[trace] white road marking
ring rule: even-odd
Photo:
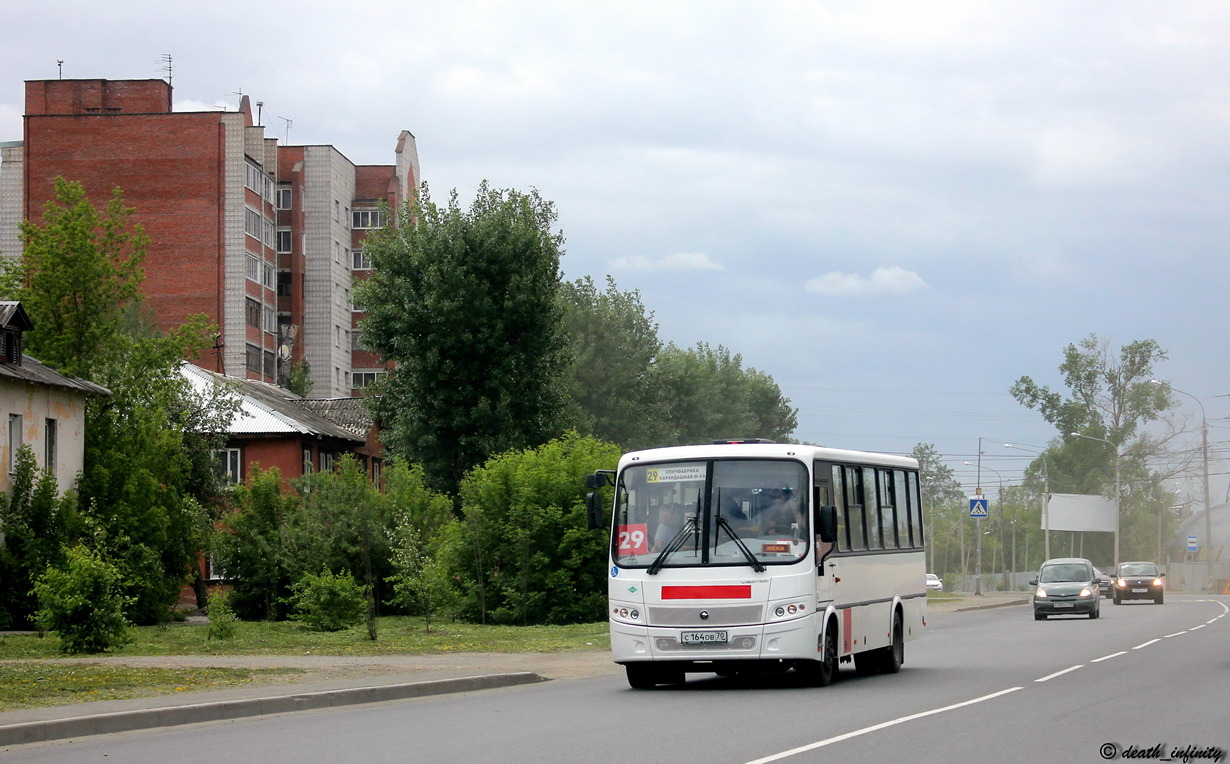
[[[1118,652],[1104,656],[1100,658],[1091,660],[1090,663],[1097,663],[1119,656],[1126,654],[1126,651],[1120,651]]]
[[[1044,682],[1049,680],[1076,670],[1082,668],[1084,664],[1080,664],[1054,673],[1038,679],[1034,680],[1037,683]]]
[[[1131,648],[1134,650],[1138,650],[1158,642],[1161,640],[1156,638]]]
[[[1023,689],[1022,687],[1013,687],[1008,689],[959,703],[906,716],[802,746],[748,762],[747,764],[765,764],[769,762],[777,761],[809,751],[910,721],[983,702]]]

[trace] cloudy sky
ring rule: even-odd
[[[799,411],[797,438],[842,447],[908,453],[918,442],[934,444],[970,485],[979,438],[984,438],[984,485],[1017,480],[1023,459],[997,444],[1044,445],[1057,433],[1007,393],[1022,374],[1059,390],[1062,348],[1095,332],[1117,348],[1137,339],[1156,339],[1170,356],[1157,373],[1204,404],[1216,448],[1230,453],[1230,261],[1230,5],[1225,2],[1015,2],[518,2],[219,2],[200,4],[11,0],[0,33],[0,140],[20,140],[24,80],[63,78],[157,78],[169,53],[177,111],[236,107],[240,91],[262,104],[263,123],[284,142],[332,144],[356,164],[388,164],[400,129],[416,135],[423,176],[440,202],[454,189],[467,201],[484,178],[496,187],[535,188],[555,203],[567,242],[563,266],[568,278],[613,276],[622,290],[639,289],[667,341],[725,345],[777,380]],[[1183,396],[1182,416],[1200,418],[1195,402]]]

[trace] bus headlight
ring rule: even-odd
[[[639,622],[641,619],[641,614],[639,608],[622,606],[612,607],[611,616],[615,619],[624,621]]]
[[[774,618],[783,619],[797,617],[806,613],[807,609],[806,605],[802,603],[789,603],[776,606],[773,611]]]

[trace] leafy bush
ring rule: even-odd
[[[208,612],[209,622],[207,632],[207,639],[229,640],[235,636],[237,629],[237,619],[229,603],[229,592],[219,588],[208,592]]]
[[[468,474],[460,489],[466,520],[443,529],[440,555],[458,583],[465,615],[504,624],[560,624],[599,621],[605,613],[607,537],[588,529],[585,513],[585,476],[597,469],[611,469],[620,459],[618,446],[571,433],[535,449],[510,452],[496,456]]]
[[[311,628],[320,631],[339,631],[364,621],[367,604],[364,590],[348,571],[338,576],[325,569],[319,574],[307,574],[292,587],[293,593],[291,600],[298,613],[298,618]]]
[[[35,584],[35,591],[40,607],[36,617],[40,628],[56,633],[61,641],[60,650],[67,653],[98,653],[131,642],[124,610],[130,599],[123,595],[121,577],[117,568],[104,560],[95,552],[82,546],[77,546],[67,550],[64,568],[49,567]]]

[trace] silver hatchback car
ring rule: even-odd
[[[1029,581],[1030,585],[1036,587],[1032,599],[1035,620],[1045,620],[1051,615],[1087,614],[1090,619],[1099,618],[1101,598],[1094,566],[1089,560],[1082,558],[1058,558],[1045,561],[1039,571],[1038,577]]]

